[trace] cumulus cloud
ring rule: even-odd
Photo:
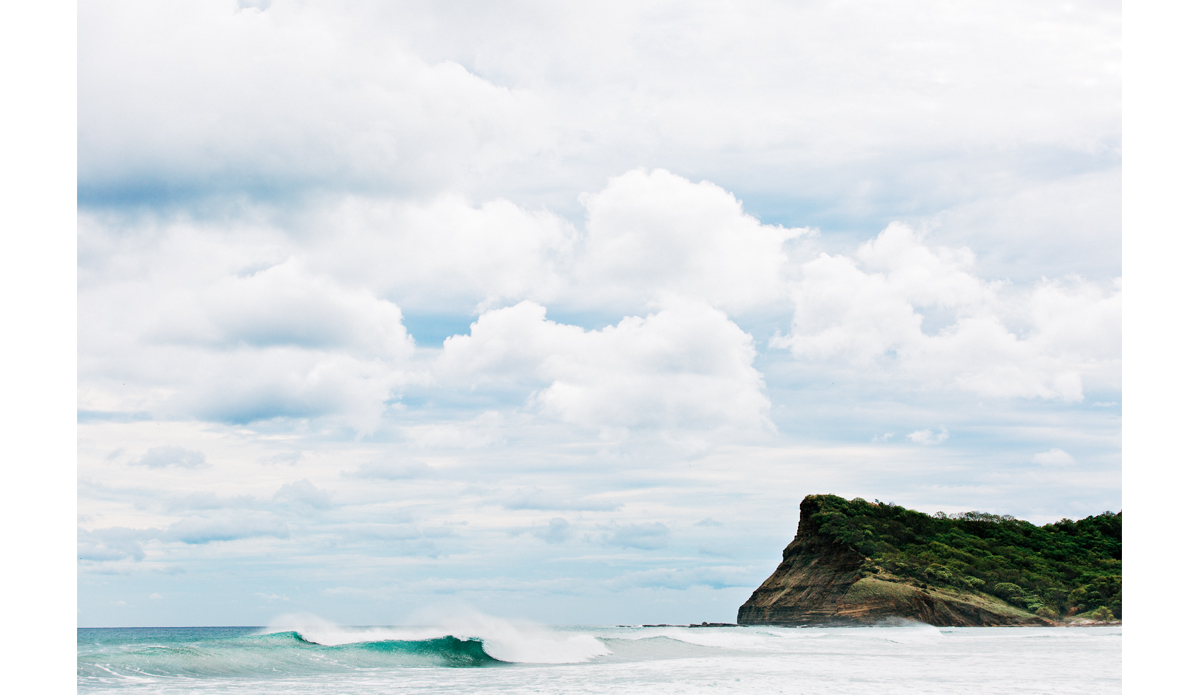
[[[915,431],[907,435],[907,438],[914,443],[927,446],[931,446],[940,444],[946,441],[950,437],[949,433],[944,427],[937,433],[930,429],[926,429]]]
[[[134,465],[139,465],[151,468],[164,468],[173,467],[193,469],[210,466],[202,452],[172,445],[150,448]]]
[[[287,505],[307,507],[314,509],[328,509],[332,504],[332,494],[328,490],[318,489],[308,478],[282,485],[273,496],[273,500]]]
[[[412,375],[410,361],[416,347],[402,323],[400,308],[352,282],[341,282],[309,269],[298,259],[269,261],[257,269],[242,269],[247,260],[274,255],[257,246],[279,242],[268,232],[248,230],[242,235],[195,224],[151,224],[130,248],[117,221],[96,218],[85,221],[81,235],[88,243],[107,250],[87,265],[90,276],[80,298],[81,370],[81,406],[103,410],[147,411],[155,417],[192,418],[240,424],[281,418],[306,419],[332,417],[362,433],[372,432]]]
[[[1047,9],[1044,4],[987,2],[949,11],[942,5],[920,3],[901,9],[879,1],[834,8],[821,4],[689,2],[686,23],[672,5],[619,2],[567,12],[536,2],[517,10],[479,6],[466,13],[426,4],[371,2],[326,4],[278,0],[261,9],[225,3],[123,1],[84,6],[80,12],[80,197],[151,202],[215,192],[281,197],[308,189],[422,191],[458,185],[552,197],[627,167],[629,161],[652,161],[708,179],[719,173],[765,193],[794,196],[806,188],[828,198],[852,188],[868,207],[899,187],[911,198],[948,197],[916,194],[915,187],[955,193],[997,185],[996,168],[1031,179],[1015,160],[1030,147],[1042,157],[1110,160],[1120,135],[1119,25],[1105,5]],[[1042,30],[1028,33],[1033,17]]]
[[[340,277],[353,277],[368,284],[378,293],[424,311],[486,309],[524,299],[603,311],[638,311],[672,296],[687,296],[733,313],[758,308],[786,298],[783,280],[789,242],[812,234],[811,230],[765,225],[744,211],[740,202],[729,192],[708,181],[693,182],[662,169],[630,171],[610,178],[602,190],[580,196],[586,213],[582,232],[561,216],[542,210],[522,208],[502,198],[475,206],[460,195],[444,195],[426,203],[350,196],[309,216],[304,226],[311,229],[338,228],[338,236],[321,236],[310,256],[314,265]]]
[[[359,21],[347,21],[346,7],[311,6],[280,0],[265,11],[239,8],[232,3],[153,2],[122,0],[116,3],[83,7],[80,12],[80,85],[79,172],[81,197],[143,200],[251,192],[270,198],[316,187],[417,190],[458,180],[467,162],[504,161],[541,141],[544,137],[523,93],[499,87],[449,61],[425,62],[383,33],[374,32],[373,8],[363,6]]]
[[[528,210],[501,198],[476,206],[461,195],[446,194],[427,202],[351,196],[313,212],[304,223],[316,240],[310,252],[311,263],[334,275],[366,283],[380,296],[394,297],[406,307],[418,307],[422,312],[470,312],[478,306],[489,308],[497,303],[530,299],[546,302],[561,295],[570,279],[578,233],[566,219],[544,210]],[[338,229],[337,235],[320,234],[323,229]]]
[[[950,435],[945,429],[900,430],[896,412],[918,413],[913,429],[939,422],[993,433],[960,441],[978,461],[1006,462],[1086,434],[1092,450],[1060,504],[1077,511],[1111,498],[1120,444],[1116,413],[1071,406],[1082,398],[1120,403],[1120,283],[1097,281],[1119,271],[1120,9],[1111,3],[1053,6],[1031,0],[931,3],[652,2],[475,4],[363,2],[115,0],[79,8],[79,357],[81,561],[86,565],[168,558],[180,570],[224,555],[210,544],[270,545],[258,569],[309,562],[313,545],[334,542],[368,597],[399,591],[379,556],[456,554],[489,577],[431,577],[412,591],[521,591],[535,598],[612,577],[604,562],[564,562],[591,578],[504,578],[603,544],[647,565],[613,587],[753,587],[740,567],[662,566],[663,547],[732,555],[778,552],[758,519],[766,508],[794,509],[795,483],[836,486],[869,475],[915,500],[913,463]],[[189,457],[149,457],[154,446],[221,439],[221,456],[196,491],[166,490]],[[981,488],[977,466],[948,473],[936,488],[969,509]],[[212,577],[238,578],[210,565],[177,589],[201,593]],[[616,519],[616,497],[657,523]],[[93,582],[81,591],[81,607],[109,600]],[[1052,450],[1026,459],[1069,472]],[[912,447],[862,446],[877,432]],[[774,351],[754,344],[779,329]]]
[[[437,368],[444,380],[464,380],[481,386],[545,385],[533,392],[529,402],[542,413],[569,423],[599,428],[762,428],[768,425],[769,402],[763,391],[763,376],[752,367],[755,354],[752,339],[722,313],[706,305],[693,302],[676,302],[648,317],[627,317],[617,324],[595,332],[545,319],[545,308],[527,301],[517,305],[485,313],[471,328],[471,334],[448,338]]]
[[[925,387],[951,388],[993,397],[1021,397],[1081,401],[1086,377],[1095,388],[1113,388],[1119,380],[1120,328],[1120,285],[1109,288],[1082,280],[1044,281],[1029,293],[1006,292],[1002,283],[985,281],[973,273],[974,256],[968,249],[931,248],[909,227],[894,222],[875,239],[861,245],[853,257],[823,255],[801,266],[801,277],[791,293],[796,306],[789,335],[774,337],[771,346],[789,349],[796,358],[844,364],[857,369],[866,368]]]
[[[197,292],[180,293],[166,298],[159,326],[150,333],[148,339],[191,344],[200,344],[226,349],[241,347],[263,348],[284,346],[329,351],[340,351],[362,356],[389,359],[406,358],[412,353],[413,344],[404,327],[400,309],[388,301],[379,299],[365,289],[348,289],[327,277],[307,272],[297,260],[291,260],[245,276],[224,276]]]
[[[1053,448],[1048,451],[1036,453],[1031,457],[1031,461],[1036,464],[1044,466],[1067,466],[1077,464],[1075,458],[1065,451],[1058,448]]]
[[[787,259],[784,244],[811,231],[765,225],[743,211],[741,203],[732,194],[705,180],[697,184],[660,168],[652,171],[635,170],[610,179],[601,193],[581,196],[587,211],[587,231],[584,255],[580,265],[580,288],[596,306],[636,306],[681,295],[732,312],[763,306],[783,297],[783,272]]]

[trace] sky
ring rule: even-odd
[[[982,510],[1043,523],[1122,509],[1122,110],[1120,5],[1114,2],[604,3],[176,2],[115,0],[78,6],[78,625],[261,625],[293,612],[348,624],[396,624],[462,608],[556,624],[730,621],[794,534],[800,499],[815,492],[876,499],[928,512]]]

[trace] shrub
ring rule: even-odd
[[[860,499],[848,500],[832,495],[808,495],[801,504],[802,525],[867,558],[892,574],[920,584],[951,585],[992,594],[1012,604],[1062,614],[1072,609],[1081,614],[1103,606],[1119,618],[1121,607],[1121,514],[1108,512],[1076,521],[1065,519],[1041,527],[1009,516],[978,512],[927,515],[892,504]]]
[[[1014,598],[1020,597],[1023,593],[1021,587],[1015,584],[1006,582],[1002,582],[996,584],[992,593],[1002,599],[1010,601]]]
[[[1036,614],[1037,616],[1053,620],[1057,620],[1059,616],[1058,612],[1047,606],[1044,605],[1037,609]]]

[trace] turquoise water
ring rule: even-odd
[[[126,628],[82,628],[78,630],[78,692],[130,691],[142,693],[673,693],[1120,693],[1121,628],[939,628],[918,624],[875,628],[625,627],[549,628],[488,618],[447,627],[345,628],[319,622],[267,627]]]

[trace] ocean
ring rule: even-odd
[[[549,627],[480,616],[455,625],[431,627],[351,628],[316,622],[265,627],[78,628],[78,692],[291,694],[500,693],[770,693],[825,694],[968,693],[972,695],[1028,693],[1120,693],[1122,634],[1120,626],[1057,628],[939,628],[917,623],[859,628],[690,627],[659,626]]]

